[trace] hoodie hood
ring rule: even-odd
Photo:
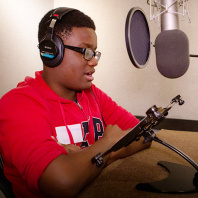
[[[29,86],[37,91],[43,98],[47,100],[58,101],[62,103],[69,103],[74,102],[69,100],[68,100],[61,97],[52,90],[47,84],[42,77],[43,71],[39,71],[35,72],[35,78],[27,76],[24,81],[19,83],[17,86],[18,88],[22,87],[21,88],[25,86]],[[82,99],[83,93],[78,93],[77,96],[78,100],[80,101]]]

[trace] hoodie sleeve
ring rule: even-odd
[[[130,129],[128,128],[132,128],[135,126],[139,123],[139,121],[136,117],[113,101],[109,96],[94,85],[92,85],[92,89],[93,93],[101,111],[102,115],[106,125],[110,125],[108,124],[115,125],[115,124],[117,125],[123,130]]]
[[[11,93],[5,95],[0,101],[0,107],[1,111],[0,116],[0,151],[3,157],[5,164],[5,174],[12,171],[12,176],[9,178],[12,183],[13,177],[19,177],[33,190],[38,192],[38,179],[42,174],[44,170],[50,162],[61,154],[67,154],[64,148],[58,144],[51,138],[52,132],[50,125],[50,117],[46,108],[41,100],[37,97],[30,97],[25,94],[20,94],[11,92]],[[14,168],[14,170],[10,170],[10,166]],[[8,164],[10,165],[6,166]]]

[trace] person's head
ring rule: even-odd
[[[86,51],[90,55],[90,51],[93,52],[97,47],[97,37],[95,31],[96,27],[92,19],[88,16],[78,10],[72,10],[63,16],[61,20],[56,22],[54,27],[53,34],[60,38],[63,46],[63,57],[60,64],[52,67],[47,65],[44,60],[44,72],[43,76],[45,80],[52,89],[61,96],[64,97],[63,95],[69,90],[76,91],[80,91],[89,88],[93,79],[92,75],[95,71],[94,68],[98,63],[97,58],[101,55],[94,52],[94,56],[90,56],[91,59],[87,59],[88,55],[82,52]],[[39,25],[39,31],[38,35],[39,43],[45,40],[47,34],[52,20],[50,17],[55,10],[51,10],[43,17]],[[81,48],[81,54],[74,49],[71,46]],[[85,50],[85,48],[89,48],[92,50]],[[48,38],[49,40],[49,33]]]
[[[54,34],[59,36],[61,39],[65,39],[66,38],[71,34],[72,30],[73,27],[77,27],[80,28],[85,27],[93,29],[95,32],[96,28],[94,22],[90,17],[86,15],[82,12],[76,9],[75,9],[70,12],[69,12],[62,17],[61,21],[56,22],[56,24],[54,28]],[[57,10],[58,9],[53,9],[44,15],[39,24],[38,38],[39,42],[40,43],[42,39],[46,36],[51,20],[51,17],[50,17],[55,10]]]

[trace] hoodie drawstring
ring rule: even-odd
[[[63,119],[65,125],[69,136],[70,142],[72,144],[74,144],[74,140],[72,134],[67,125],[66,122],[64,111],[60,101],[58,100],[62,115]]]

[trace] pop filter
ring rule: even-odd
[[[138,7],[134,7],[133,9],[132,7],[128,13],[125,26],[125,37],[126,45],[129,57],[134,66],[138,68],[142,68],[145,67],[148,61],[150,54],[150,44],[151,46],[150,37],[150,33],[147,19],[142,9]]]

